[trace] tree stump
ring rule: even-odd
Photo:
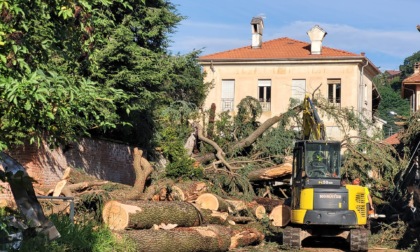
[[[151,229],[145,230],[132,230],[124,232],[137,243],[137,251],[148,252],[161,252],[165,251],[178,252],[202,252],[200,251],[213,252],[228,251],[231,243],[230,229],[224,226],[210,225],[209,226],[181,228],[177,228],[169,230],[155,230]]]
[[[162,223],[169,224],[176,224],[181,227],[186,227],[197,226],[201,224],[200,212],[191,204],[186,202],[170,201],[157,202],[145,201],[126,201],[128,202],[108,201],[103,208],[102,216],[105,223],[113,230],[121,230],[129,228],[136,229],[145,229],[153,227],[154,223],[158,225]]]

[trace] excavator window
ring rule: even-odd
[[[305,159],[306,167],[306,174],[310,177],[322,178],[333,177],[340,177],[339,171],[340,165],[339,159],[340,155],[339,149],[337,149],[335,145],[321,144],[317,143],[315,144],[307,144],[306,149],[306,161]]]

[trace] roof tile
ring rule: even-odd
[[[403,80],[403,84],[420,84],[420,73],[415,73]]]
[[[264,42],[263,43],[261,48],[253,48],[249,46],[207,55],[204,55],[198,59],[203,60],[239,59],[284,59],[317,58],[340,57],[362,57],[361,55],[341,50],[331,48],[323,46],[321,55],[311,55],[310,50],[310,43],[304,42],[284,37]]]

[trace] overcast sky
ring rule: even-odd
[[[264,16],[264,27],[263,41],[284,37],[309,42],[309,37],[305,33],[317,24],[327,32],[322,45],[358,54],[362,52],[378,67],[383,71],[388,70],[397,70],[402,65],[405,58],[420,50],[420,35],[415,26],[420,23],[420,0],[356,0],[348,1],[326,0],[199,0],[168,0],[176,5],[179,14],[186,17],[177,28],[176,33],[171,35],[172,42],[170,49],[173,53],[185,54],[195,49],[203,50],[202,55],[243,47],[251,44],[251,27],[250,22],[253,16]]]

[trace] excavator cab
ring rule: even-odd
[[[340,142],[314,142],[304,141],[296,146],[302,145],[303,149],[298,147],[297,151],[302,149],[304,152],[304,159],[303,166],[300,168],[306,172],[307,177],[312,178],[340,178]]]

